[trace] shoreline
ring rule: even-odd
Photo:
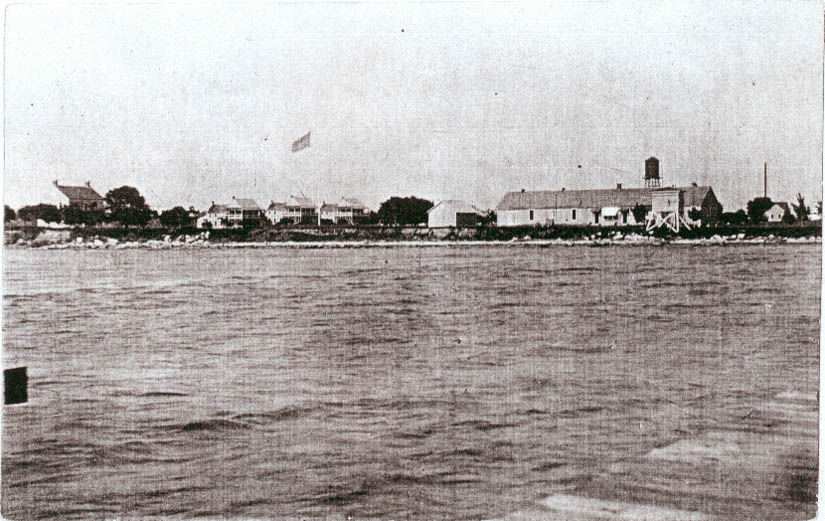
[[[81,237],[70,239],[67,232],[44,231],[33,239],[21,239],[4,247],[11,249],[86,250],[96,249],[111,250],[134,249],[241,249],[245,248],[338,249],[440,247],[522,247],[585,246],[594,247],[617,246],[705,246],[791,244],[822,244],[822,238],[817,236],[797,237],[778,237],[771,235],[764,237],[746,237],[742,234],[728,236],[714,235],[709,238],[666,238],[633,234],[627,235],[617,234],[608,238],[546,239],[534,239],[527,237],[521,239],[499,240],[333,240],[322,239],[311,241],[238,241],[210,240],[207,232],[196,235],[183,235],[173,238],[168,234],[161,240],[154,239],[122,241],[111,237],[104,239],[98,237],[86,240]]]

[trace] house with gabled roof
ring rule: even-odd
[[[342,197],[338,203],[324,203],[321,207],[321,219],[331,221],[337,224],[344,223],[355,224],[362,221],[367,218],[368,213],[368,209],[360,200],[353,198]]]
[[[198,228],[219,229],[231,227],[229,220],[229,207],[225,204],[217,204],[213,201],[211,205],[204,215],[197,218],[196,225]]]
[[[265,212],[265,216],[267,220],[273,224],[276,224],[280,222],[285,218],[287,210],[286,203],[272,201]]]
[[[213,201],[206,214],[198,218],[197,225],[200,228],[210,228],[215,229],[239,227],[249,223],[258,222],[263,218],[264,212],[253,199],[241,198],[232,197],[232,202],[224,204],[217,204]]]
[[[271,201],[265,213],[265,217],[273,224],[283,223],[285,219],[293,224],[311,224],[316,223],[318,214],[315,204],[311,199],[301,196],[291,196],[284,202]]]
[[[59,207],[74,206],[84,211],[93,210],[102,210],[107,206],[104,198],[92,188],[88,180],[85,185],[80,186],[60,185],[57,180],[52,181],[62,197]]]
[[[264,212],[253,199],[247,198],[237,198],[233,196],[233,201],[227,205],[229,210],[229,220],[231,223],[242,224],[246,222],[259,221],[263,218]]]
[[[767,210],[764,215],[769,223],[774,223],[783,222],[787,215],[792,215],[790,207],[787,202],[774,202],[770,209]]]
[[[313,201],[305,196],[293,196],[288,198],[284,204],[286,209],[284,217],[291,220],[296,224],[316,224],[318,217],[318,209]]]

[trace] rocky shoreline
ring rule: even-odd
[[[6,248],[75,249],[162,249],[185,248],[267,248],[276,247],[299,248],[366,248],[462,246],[522,246],[526,247],[569,246],[670,245],[709,246],[748,244],[821,244],[821,237],[815,236],[791,237],[781,237],[773,235],[750,237],[743,233],[732,235],[714,235],[708,238],[665,238],[633,233],[612,232],[607,234],[597,234],[571,239],[556,238],[552,239],[532,238],[528,235],[508,240],[458,240],[454,239],[392,240],[338,240],[323,238],[311,241],[239,241],[215,240],[208,231],[192,234],[166,234],[160,239],[122,240],[111,237],[74,237],[69,230],[43,230],[31,239],[20,237],[15,240],[6,233]]]

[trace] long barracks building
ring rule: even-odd
[[[615,189],[532,191],[508,192],[496,208],[498,226],[547,225],[590,225],[605,226],[645,224],[645,218],[638,223],[633,214],[633,209],[640,205],[646,209],[646,219],[652,209],[653,191],[660,189],[659,162],[654,156],[646,161],[645,188],[624,189],[620,183]],[[689,224],[705,224],[717,222],[722,212],[722,207],[710,186],[698,186],[694,184],[687,187],[672,188],[680,191],[684,200],[682,217]],[[694,209],[700,211],[697,219],[691,219],[690,214],[696,216]]]
[[[633,208],[640,205],[650,212],[652,206],[652,195],[654,188],[623,189],[619,186],[615,189],[539,191],[524,191],[507,193],[496,208],[498,226],[545,225],[595,225],[604,226],[645,224],[634,219]],[[722,208],[710,186],[694,186],[677,188],[684,193],[684,219],[691,224],[716,222],[721,214]],[[689,214],[693,208],[700,210],[700,219],[690,219]]]

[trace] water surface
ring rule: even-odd
[[[576,483],[603,466],[724,425],[750,411],[753,404],[785,391],[812,393],[818,389],[820,246],[639,247],[313,249],[91,250],[5,250],[4,255],[4,365],[28,365],[30,405],[4,408],[2,514],[10,519],[86,519],[119,516],[320,517],[474,519],[502,515]],[[755,491],[753,502],[767,501]]]

